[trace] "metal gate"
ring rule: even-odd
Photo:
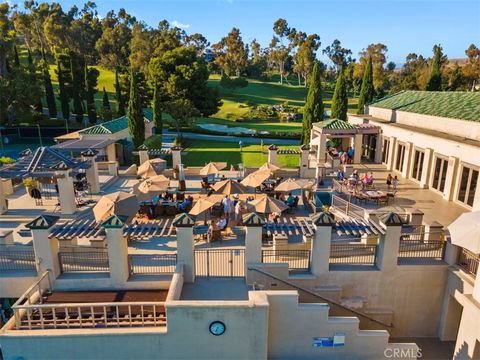
[[[198,277],[245,277],[245,249],[209,249],[207,250],[195,250],[195,275]]]

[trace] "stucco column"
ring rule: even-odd
[[[478,302],[480,302],[480,265],[477,270],[473,291],[473,298]]]
[[[140,146],[139,146],[137,150],[138,150],[139,160],[139,165],[141,165],[147,161],[149,160],[148,147],[144,144]]]
[[[380,133],[379,133],[376,138],[376,142],[375,153],[374,162],[378,164],[380,164],[382,161],[382,157],[383,139],[383,135]]]
[[[427,230],[428,234],[428,240],[442,240],[443,238],[443,230],[444,226],[440,223],[436,221],[435,221],[429,225]]]
[[[265,219],[261,216],[254,212],[245,215],[243,218],[243,223],[245,226],[245,266],[246,284],[252,284],[255,274],[248,270],[251,267],[262,262],[262,227],[265,223]]]
[[[408,141],[405,145],[405,149],[403,165],[402,170],[402,176],[406,179],[410,178],[410,167],[413,150],[413,143],[409,142]]]
[[[380,223],[385,227],[385,234],[381,235],[377,250],[376,261],[376,267],[382,271],[393,271],[397,266],[401,232],[402,228],[402,221],[398,214],[391,212],[380,217]]]
[[[275,145],[273,144],[268,147],[268,162],[272,164],[277,165],[277,157],[278,147]]]
[[[395,163],[395,159],[394,158],[396,153],[396,149],[397,141],[396,137],[390,137],[388,155],[388,160],[386,166],[387,166],[387,170],[392,171]]]
[[[128,246],[127,239],[123,236],[125,222],[127,217],[119,215],[113,215],[101,224],[105,229],[106,233],[110,278],[113,286],[117,286],[124,287],[129,277],[128,250]]]
[[[446,244],[444,260],[448,265],[455,265],[457,261],[460,248],[457,246],[452,244],[451,241],[447,241]]]
[[[332,233],[332,227],[335,223],[334,219],[328,213],[321,212],[311,217],[315,228],[315,236],[311,244],[311,262],[310,260],[311,272],[313,275],[318,276],[328,273],[329,269],[330,248]]]
[[[183,264],[184,276],[184,281],[188,283],[193,283],[195,280],[195,255],[194,250],[193,227],[195,223],[195,219],[190,215],[186,213],[178,214],[172,223],[176,227],[177,245],[177,261],[179,264]]]
[[[115,143],[111,144],[109,144],[106,148],[106,153],[108,162],[109,161],[116,161],[116,152]]]
[[[98,166],[96,161],[96,157],[97,153],[99,153],[94,150],[90,149],[81,153],[83,159],[89,161],[91,165],[90,168],[86,169],[86,178],[88,183],[90,187],[90,191],[93,195],[99,193],[100,189],[100,185],[98,173]]]
[[[421,226],[423,223],[423,218],[424,214],[421,210],[417,209],[414,209],[410,212],[409,217],[409,224],[413,226]]]
[[[361,134],[355,134],[354,141],[354,156],[353,163],[355,164],[359,164],[361,163],[362,149],[362,145],[363,135]]]
[[[300,147],[301,153],[300,157],[299,170],[299,174],[300,178],[307,178],[308,167],[310,146],[307,144],[305,144]]]
[[[181,147],[177,146],[173,146],[171,149],[172,157],[172,166],[173,168],[177,168],[178,165],[182,163],[181,158]]]
[[[55,170],[57,178],[56,178],[58,189],[59,195],[58,193],[61,210],[61,214],[74,214],[76,211],[75,194],[74,192],[73,181],[70,168],[65,170]]]
[[[433,160],[433,155],[434,151],[430,148],[426,148],[424,152],[424,160],[422,166],[422,175],[420,181],[420,187],[424,188],[428,188],[430,180],[431,172],[431,164]]]
[[[457,172],[459,163],[459,159],[457,157],[453,157],[451,156],[448,160],[448,165],[443,196],[443,198],[450,201],[454,198],[454,194],[455,190]]]
[[[55,238],[49,238],[49,236],[51,229],[59,219],[59,216],[42,215],[26,225],[32,232],[33,240],[33,244],[38,274],[41,275],[48,270],[52,273],[54,280],[60,275],[60,268],[58,256],[59,248],[58,240]]]
[[[4,188],[3,184],[3,180],[4,179],[0,178],[0,215],[6,213],[8,209],[7,205],[7,201],[6,201]]]
[[[480,211],[480,175],[477,180],[475,195],[474,196],[474,200],[473,204],[472,211]]]
[[[319,134],[320,139],[319,144],[317,148],[317,157],[316,155],[317,163],[317,168],[319,164],[323,164],[322,165],[325,163],[326,143],[326,135],[322,133]]]

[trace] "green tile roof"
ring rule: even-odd
[[[480,122],[480,92],[440,92],[418,91],[401,91],[401,92],[388,96],[370,104],[368,106],[415,113],[434,116]]]
[[[112,134],[123,130],[128,127],[128,116],[122,116],[122,117],[115,119],[96,125],[84,129],[79,132],[81,134]],[[153,117],[152,113],[150,109],[144,109],[144,118],[146,122],[151,122]]]
[[[328,119],[330,120],[325,120],[314,124],[316,127],[328,130],[346,130],[357,129],[357,126],[349,123],[346,121],[338,119]]]

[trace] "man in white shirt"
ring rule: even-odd
[[[231,200],[229,196],[227,194],[223,200],[222,199],[222,204],[224,209],[224,213],[227,218],[229,217],[232,209],[231,202]]]

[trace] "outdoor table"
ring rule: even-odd
[[[379,191],[371,190],[370,191],[366,191],[365,194],[372,198],[377,198],[382,197],[386,195],[383,191]]]

